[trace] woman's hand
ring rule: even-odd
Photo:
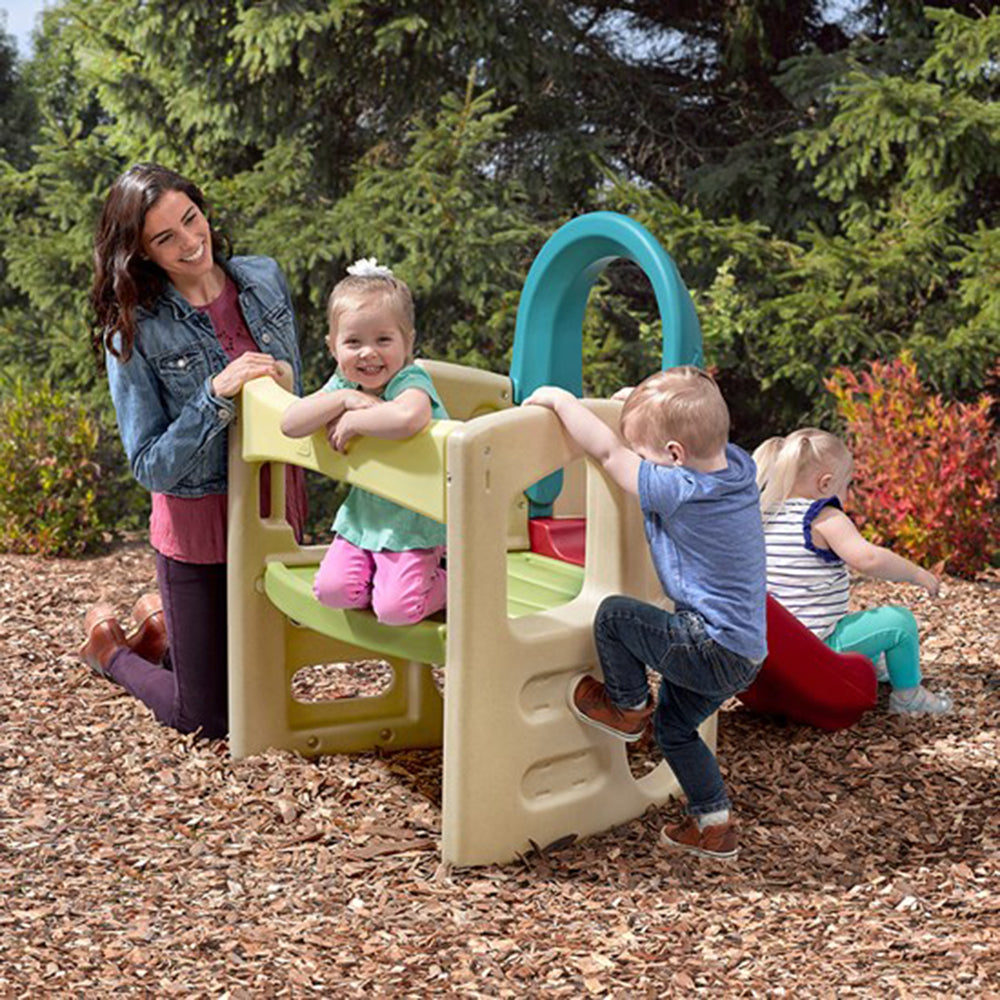
[[[267,354],[256,352],[245,352],[229,364],[212,379],[212,391],[218,397],[233,398],[247,382],[256,378],[268,376],[273,378],[281,385],[283,376],[282,363]]]
[[[279,375],[275,378],[280,386],[290,393],[294,393],[294,373],[291,365],[287,362],[279,359],[276,363],[278,367]]]

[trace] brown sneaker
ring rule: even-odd
[[[641,736],[653,712],[652,698],[648,699],[646,707],[639,709],[621,709],[612,702],[603,683],[588,674],[572,678],[569,690],[569,705],[575,716],[585,723],[628,742],[637,741]]]
[[[734,859],[738,853],[737,830],[733,820],[699,829],[696,818],[687,815],[681,823],[665,825],[660,836],[660,845],[678,849],[701,856],[720,859]]]

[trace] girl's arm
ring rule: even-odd
[[[334,421],[348,410],[374,406],[378,401],[374,398],[354,389],[339,389],[332,392],[320,390],[289,405],[282,416],[281,429],[286,436],[296,438],[307,436]]]
[[[894,582],[908,582],[925,588],[932,597],[937,597],[939,589],[939,580],[934,574],[886,548],[875,545],[863,538],[851,520],[841,511],[827,507],[814,521],[811,528],[814,544],[825,546],[832,550],[852,569],[863,574]]]
[[[328,439],[335,451],[344,452],[349,442],[356,436],[366,435],[388,440],[400,440],[408,438],[421,431],[429,424],[432,414],[431,402],[427,393],[417,387],[402,391],[400,395],[389,401],[379,401],[365,409],[347,409],[329,430]]]
[[[581,404],[579,400],[566,390],[546,385],[535,390],[521,405],[537,405],[551,409],[559,418],[570,437],[593,458],[598,461],[613,480],[624,490],[637,496],[639,491],[638,477],[641,458],[629,448],[615,432]]]

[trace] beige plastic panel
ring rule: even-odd
[[[415,362],[431,376],[449,414],[453,419],[465,421],[512,407],[513,387],[509,377],[452,363],[421,359]],[[506,547],[510,552],[529,548],[528,518],[529,504],[522,494],[513,501],[508,513],[507,540]],[[582,512],[582,485],[574,508]],[[582,475],[577,478],[582,483]]]
[[[591,625],[598,603],[610,593],[628,593],[651,600],[662,596],[650,562],[637,500],[624,495],[594,463],[587,462],[587,563],[583,590],[577,599],[552,611],[514,620],[505,618],[504,539],[483,527],[502,519],[512,496],[577,456],[553,414],[539,408],[514,409],[462,426],[449,436],[449,624],[445,708],[442,855],[457,865],[509,860],[529,848],[529,839],[542,846],[569,834],[588,835],[617,825],[678,793],[677,781],[664,763],[637,782],[630,773],[623,743],[578,722],[567,709],[566,694],[571,678],[583,670],[597,670]],[[620,404],[588,400],[587,405],[609,424],[616,425]],[[714,748],[715,717],[702,730]]]
[[[582,458],[573,462],[563,470],[564,476],[562,489],[553,506],[553,514],[558,517],[562,516],[571,517],[584,516],[586,508],[585,494],[586,486],[586,460]],[[617,417],[614,422],[617,427]]]
[[[610,483],[597,465],[587,462],[587,562],[583,590],[573,602],[547,612],[510,620],[506,613],[506,555],[510,514],[525,487],[578,457],[553,414],[538,408],[507,408],[465,422],[438,422],[427,432],[402,444],[362,439],[347,458],[333,455],[319,434],[304,442],[285,438],[278,428],[281,413],[292,397],[267,379],[250,383],[241,394],[238,425],[231,435],[229,524],[230,747],[237,757],[275,746],[309,754],[392,747],[437,745],[443,736],[442,857],[455,865],[470,865],[509,861],[533,842],[544,845],[572,833],[583,837],[628,820],[677,793],[677,783],[664,763],[637,782],[630,773],[623,743],[577,722],[565,704],[568,680],[581,670],[597,670],[591,627],[596,606],[605,595],[622,592],[655,600],[660,593],[650,562],[637,503]],[[290,623],[264,595],[262,573],[269,559],[298,564],[317,559],[320,551],[300,550],[282,518],[259,519],[257,507],[259,464],[267,460],[291,462],[360,484],[427,513],[448,508],[449,582],[445,694],[443,706],[426,664],[392,660],[395,682],[382,697],[302,704],[291,698],[290,679],[303,665],[365,658],[367,652]],[[616,424],[619,404],[588,400],[588,405],[607,423]],[[702,728],[711,746],[715,744],[715,717]],[[283,477],[274,475],[272,492],[278,501]]]
[[[513,390],[510,378],[491,372],[447,362],[419,359],[416,363],[430,375],[451,419],[465,421],[512,406]]]

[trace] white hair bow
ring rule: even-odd
[[[353,264],[347,267],[347,273],[353,276],[362,277],[372,277],[389,278],[393,277],[393,273],[390,267],[378,264],[377,259],[373,257],[359,259]]]

